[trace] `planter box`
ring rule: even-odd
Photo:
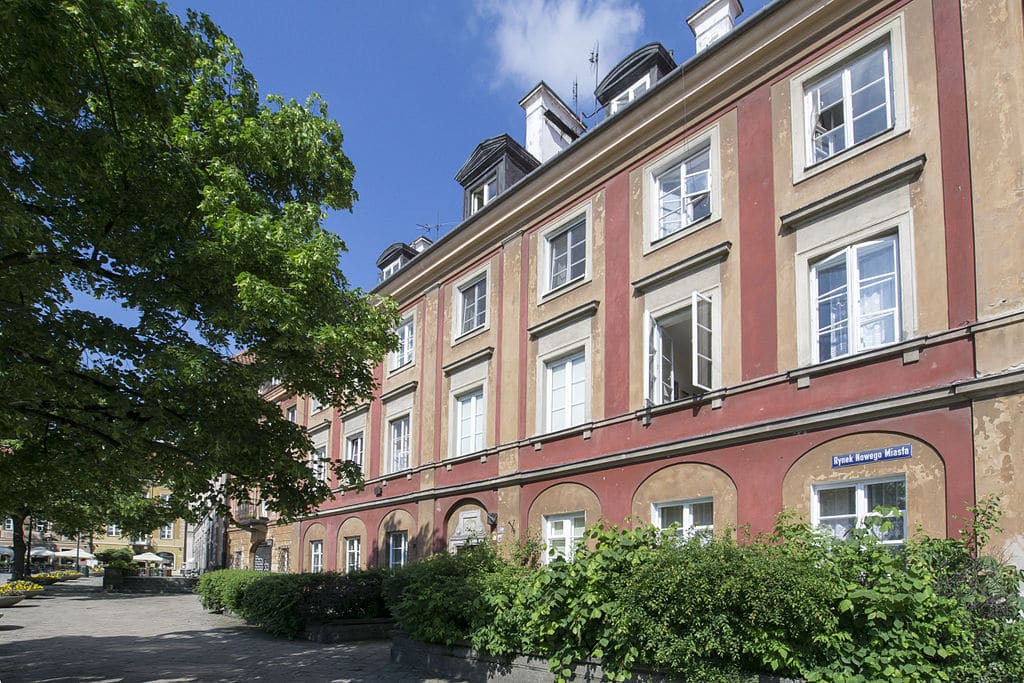
[[[0,608],[10,607],[20,602],[25,599],[25,595],[16,595],[0,596]]]
[[[450,647],[421,643],[400,632],[392,632],[391,661],[444,677],[460,679],[473,683],[493,682],[514,683],[551,683],[555,677],[550,673],[546,659],[529,656],[519,656],[512,658],[501,658],[458,646]],[[575,666],[572,679],[582,681],[598,681],[611,680],[604,678],[599,662],[586,662]],[[684,679],[671,678],[652,671],[637,668],[629,680],[646,683],[685,683]],[[752,683],[800,683],[796,680],[764,675],[751,674],[746,680]]]
[[[319,643],[333,643],[372,640],[386,640],[395,626],[393,619],[387,618],[351,620],[342,620],[323,623],[316,623],[306,624],[304,634],[306,640]]]

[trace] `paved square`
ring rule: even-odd
[[[96,577],[51,585],[44,594],[0,611],[0,683],[54,683],[89,682],[97,683],[223,681],[332,681],[356,683],[367,681],[445,683],[446,679],[433,678],[390,662],[388,641],[327,645],[273,638],[233,617],[204,612],[196,595],[104,594],[100,579]]]

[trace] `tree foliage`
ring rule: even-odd
[[[352,208],[354,167],[342,151],[342,132],[317,94],[302,102],[270,96],[263,101],[234,44],[206,16],[192,13],[184,21],[149,0],[9,0],[0,9],[0,304],[0,512],[71,517],[91,504],[98,518],[118,508],[117,494],[138,494],[148,483],[164,483],[175,492],[174,504],[157,511],[177,517],[198,499],[215,502],[257,488],[284,514],[297,515],[330,494],[326,486],[310,478],[305,459],[313,449],[305,433],[259,396],[259,387],[276,377],[290,390],[343,407],[367,399],[374,388],[372,368],[393,344],[394,307],[350,286],[337,265],[344,242],[321,226],[326,210]]]

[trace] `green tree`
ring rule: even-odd
[[[139,493],[150,483],[167,484],[181,506],[200,501],[214,504],[258,487],[277,511],[298,515],[329,495],[328,487],[311,479],[305,462],[312,449],[306,433],[259,396],[260,387],[275,377],[291,391],[344,407],[369,398],[375,385],[371,369],[393,345],[394,308],[350,286],[337,264],[344,242],[321,226],[326,210],[352,208],[354,167],[342,151],[342,132],[317,94],[302,103],[271,96],[263,101],[234,44],[206,16],[192,13],[184,21],[149,0],[9,0],[0,5],[0,314],[0,513],[72,514],[86,504],[101,512],[117,505],[112,492]],[[342,464],[338,473],[358,481],[357,471]]]

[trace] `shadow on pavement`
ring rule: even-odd
[[[389,663],[389,642],[379,642],[325,646],[306,642],[275,639],[251,627],[241,626],[236,628],[176,632],[153,637],[113,636],[56,636],[3,644],[0,638],[0,679],[5,683],[65,683],[97,681],[127,683],[150,681],[172,681],[179,683],[194,681],[345,681],[356,683],[375,681],[400,681],[406,683],[429,680],[417,673]]]

